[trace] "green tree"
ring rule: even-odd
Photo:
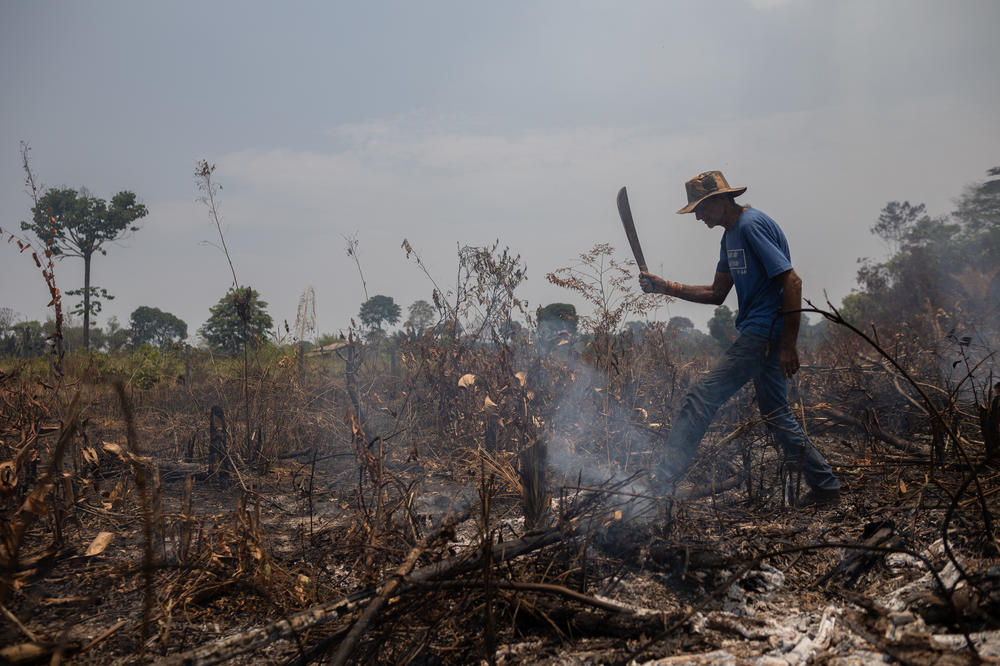
[[[362,304],[359,316],[362,323],[369,328],[381,331],[384,324],[393,325],[399,321],[401,310],[391,297],[383,295],[374,295]]]
[[[689,333],[695,330],[694,323],[689,318],[681,316],[674,316],[667,322],[667,330],[676,332],[680,334]]]
[[[574,305],[565,303],[552,303],[543,307],[539,307],[536,312],[536,318],[540,332],[544,328],[547,330],[556,331],[564,329],[571,333],[576,333],[578,326],[578,319],[576,309]]]
[[[16,332],[13,328],[18,315],[11,307],[0,307],[0,355],[6,355],[11,356],[16,353],[18,340]]]
[[[87,319],[94,317],[102,311],[103,301],[109,301],[115,298],[107,289],[92,284],[88,289],[80,288],[66,291],[64,295],[71,296],[78,296],[82,298],[68,314],[76,316],[90,315]],[[96,324],[90,320],[90,334],[94,333]]]
[[[991,325],[996,319],[1000,299],[1000,211],[1000,166],[987,171],[988,180],[968,186],[956,201],[957,206],[951,215],[933,217],[927,214],[925,206],[893,201],[886,204],[871,232],[887,242],[889,253],[884,261],[862,260],[857,276],[858,288],[843,300],[842,312],[849,321],[861,326],[875,324],[882,328],[894,329],[904,322],[914,330],[942,340],[948,327]]]
[[[896,253],[910,230],[916,222],[926,216],[926,208],[925,204],[912,205],[907,201],[901,202],[894,201],[888,203],[881,212],[875,225],[869,231],[882,239],[888,246],[891,253]]]
[[[566,340],[567,334],[570,340],[576,335],[579,321],[575,305],[564,303],[552,303],[536,310],[537,332],[537,338],[540,344],[546,348],[556,343],[557,340]]]
[[[11,307],[0,307],[0,334],[5,334],[14,324],[18,316],[16,312]]]
[[[259,299],[259,293],[248,287],[241,287],[236,289],[230,288],[217,304],[210,308],[210,317],[197,332],[211,348],[229,355],[234,356],[241,350],[245,341],[252,345],[261,343],[273,327],[272,317],[266,311],[267,303]]]
[[[62,323],[60,344],[66,353],[83,349],[84,333],[82,325],[79,325],[77,319],[72,316],[66,316]],[[42,326],[44,337],[47,341],[55,342],[56,322],[53,316],[49,314]],[[95,343],[99,344],[99,333],[94,335]],[[95,333],[95,327],[92,327],[90,333]]]
[[[415,333],[420,334],[434,322],[438,313],[431,304],[424,300],[417,300],[408,307],[408,325]]]
[[[709,334],[722,345],[728,345],[736,338],[735,318],[734,313],[725,305],[720,305],[715,308],[712,318],[708,322]]]
[[[174,315],[154,307],[140,306],[133,311],[130,316],[130,324],[131,336],[133,345],[153,344],[163,349],[175,341],[183,341],[187,336],[187,324]]]
[[[934,218],[926,214],[924,205],[911,206],[907,203],[889,202],[883,209],[878,223],[871,230],[885,239],[886,220],[893,232],[890,256],[884,261],[863,260],[857,274],[860,296],[845,303],[849,312],[860,322],[896,323],[906,321],[937,334],[937,311],[952,310],[960,291],[956,277],[963,267],[973,268],[973,247],[965,236],[962,224],[945,217]]]
[[[962,276],[960,280],[964,291],[968,294],[975,291],[977,285],[985,288],[979,299],[987,311],[987,316],[995,316],[1000,301],[1000,254],[1000,165],[986,171],[989,178],[982,182],[967,187],[956,202],[957,207],[952,216],[962,224],[968,258],[974,266],[973,272]]]
[[[45,334],[43,325],[37,320],[25,321],[14,324],[11,328],[17,341],[16,346],[19,355],[23,357],[29,357],[41,353],[45,348]]]
[[[646,322],[635,320],[631,320],[624,323],[623,328],[623,332],[630,332],[635,341],[641,341],[650,327],[650,325]]]
[[[6,353],[14,353],[7,348],[13,348],[13,345],[8,342],[9,339],[16,343],[16,338],[12,329],[18,315],[11,307],[0,307],[0,343],[3,343]]]
[[[957,219],[961,220],[967,231],[973,237],[981,233],[989,240],[993,241],[993,248],[997,247],[996,243],[1000,241],[1000,165],[987,170],[988,177],[985,181],[968,186],[957,201],[957,207],[953,214]]]
[[[45,192],[32,209],[33,217],[32,222],[21,222],[21,229],[33,232],[57,257],[78,257],[84,260],[83,308],[83,347],[89,349],[90,318],[92,311],[91,301],[95,289],[91,284],[91,263],[94,253],[106,254],[105,244],[115,241],[138,229],[135,221],[146,216],[148,212],[145,206],[137,202],[135,193],[123,190],[113,197],[109,206],[103,199],[90,196],[86,189],[54,188]]]
[[[116,316],[111,316],[106,323],[104,331],[104,338],[105,346],[108,351],[116,351],[124,347],[128,343],[130,335],[130,330],[122,328]]]

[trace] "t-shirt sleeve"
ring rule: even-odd
[[[755,254],[763,267],[769,279],[793,269],[790,259],[779,244],[776,239],[772,237],[762,225],[752,225],[744,232],[744,242]]]

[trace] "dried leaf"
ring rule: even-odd
[[[518,380],[521,386],[524,387],[526,384],[527,373],[523,371],[515,373],[515,376]]]
[[[97,555],[103,552],[114,538],[115,533],[111,532],[100,532],[90,544],[85,552],[85,556],[92,556]]]
[[[101,444],[103,448],[107,451],[124,459],[123,450],[121,446],[117,444],[112,442],[102,441]]]
[[[122,497],[124,493],[124,488],[123,483],[119,481],[108,497],[108,501],[111,508],[115,507]]]
[[[48,509],[45,498],[52,489],[53,483],[44,483],[35,487],[27,496],[21,508],[21,511],[26,511],[40,517],[46,516]]]
[[[635,411],[639,413],[639,415],[643,421],[647,421],[648,419],[648,411],[643,408],[635,408]]]
[[[0,494],[7,495],[12,494],[18,482],[18,475],[13,461],[6,461],[0,464]]]
[[[465,374],[460,378],[458,382],[458,386],[466,388],[470,387],[474,384],[476,379],[475,375],[471,374]]]
[[[487,396],[484,400],[484,409],[495,409],[499,406],[494,402]]]
[[[906,494],[907,490],[907,487],[905,483],[901,478],[899,481],[899,489],[901,493],[902,494]]]

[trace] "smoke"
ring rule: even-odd
[[[659,455],[660,443],[653,424],[644,424],[645,412],[623,404],[616,396],[609,394],[606,375],[567,354],[561,361],[563,365],[558,376],[542,376],[543,383],[555,387],[554,406],[549,412],[541,436],[547,447],[548,467],[568,487],[607,488],[611,493],[609,503],[613,506],[627,507],[632,516],[646,512],[651,506],[651,500],[636,496],[653,497],[645,467],[651,456]]]

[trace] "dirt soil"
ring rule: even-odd
[[[385,663],[610,664],[964,663],[995,662],[1000,656],[1000,570],[974,499],[954,506],[951,499],[964,476],[960,467],[930,471],[927,465],[887,465],[886,454],[860,457],[849,443],[831,438],[822,445],[846,484],[840,504],[816,508],[784,507],[776,475],[759,477],[756,492],[743,486],[696,499],[662,502],[575,488],[571,481],[551,480],[552,507],[541,529],[559,533],[545,545],[504,561],[494,553],[488,575],[481,563],[443,579],[405,584],[386,604],[353,650],[352,661]],[[163,459],[141,461],[161,527],[152,529],[152,568],[144,567],[145,532],[140,492],[122,454],[97,445],[95,486],[77,494],[64,516],[42,516],[28,531],[7,605],[0,643],[27,651],[3,653],[13,663],[28,663],[32,644],[43,663],[61,654],[79,664],[155,663],[388,582],[411,546],[397,538],[358,531],[359,471],[349,450],[333,450],[314,462],[308,453],[221,483],[189,464]],[[517,544],[527,532],[518,497],[465,472],[407,459],[403,453],[388,458],[387,475],[409,505],[395,513],[397,532],[427,543],[411,571],[489,551],[489,544]],[[233,656],[230,663],[297,664],[328,636],[338,641],[372,597],[369,593],[350,613]],[[448,512],[469,508],[469,516],[431,538]],[[496,527],[485,538],[481,526],[488,510]],[[986,486],[984,500],[995,513],[995,494]],[[50,530],[56,521],[62,528],[57,540]],[[111,533],[103,549],[95,538]]]

